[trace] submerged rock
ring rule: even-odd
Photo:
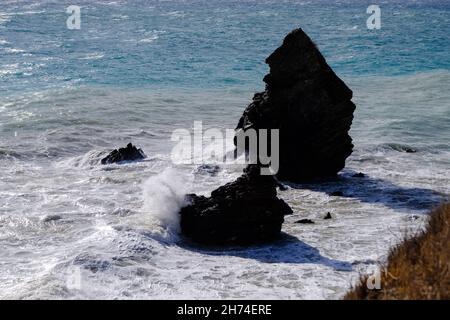
[[[124,161],[128,161],[141,160],[145,158],[146,158],[146,156],[142,149],[138,149],[130,143],[129,143],[126,148],[121,148],[113,150],[110,154],[101,160],[101,164],[105,165],[106,164],[118,163]]]
[[[277,183],[273,177],[260,175],[260,167],[252,165],[246,168],[243,175],[233,182],[220,187],[212,192],[210,197],[199,196],[192,194],[187,196],[189,204],[180,210],[180,223],[182,232],[188,237],[197,242],[209,245],[249,244],[271,240],[279,236],[284,219],[284,215],[291,214],[292,210],[283,200],[278,198],[276,190]]]
[[[221,167],[217,165],[215,165],[203,164],[196,168],[195,173],[198,174],[206,174],[211,176],[215,176],[221,171]]]
[[[407,145],[398,144],[394,143],[390,143],[386,145],[392,149],[399,152],[412,153],[416,153],[417,151],[418,150],[414,148]]]
[[[345,165],[345,160],[352,152],[353,145],[352,140],[348,133],[352,122],[355,106],[351,100],[352,92],[340,78],[335,74],[310,38],[300,29],[296,29],[287,35],[282,45],[265,60],[270,66],[270,73],[265,76],[266,91],[255,94],[253,101],[245,110],[237,126],[237,134],[250,128],[257,129],[279,129],[280,137],[280,165],[278,173],[278,178],[295,182],[307,179],[312,179],[336,175]]]
[[[302,219],[297,221],[294,223],[303,224],[314,224],[314,221],[313,221],[309,219]]]
[[[367,176],[363,173],[361,172],[357,173],[356,173],[351,176],[357,178],[363,178]]]

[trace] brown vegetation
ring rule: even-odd
[[[407,239],[397,246],[393,248],[389,254],[386,265],[382,266],[381,279],[381,290],[369,290],[366,285],[367,277],[362,277],[360,284],[347,293],[343,299],[450,299],[450,203],[446,203],[430,213],[430,218],[425,230],[413,237]]]

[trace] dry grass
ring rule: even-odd
[[[369,290],[366,285],[367,277],[362,277],[361,283],[347,293],[344,299],[376,299],[380,300],[387,299],[399,299],[403,300],[410,299],[450,299],[450,203],[447,203],[431,212],[428,224],[423,232],[411,238],[407,239],[402,243],[392,249],[388,256],[387,263],[382,269],[381,276],[381,290]]]

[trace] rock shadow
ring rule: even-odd
[[[337,260],[323,256],[318,249],[302,241],[295,237],[282,232],[280,238],[270,243],[263,243],[247,247],[232,246],[228,247],[204,246],[194,243],[189,240],[183,240],[179,245],[185,249],[206,255],[217,256],[234,256],[248,259],[252,259],[262,263],[275,263],[298,264],[320,264],[338,271],[344,271],[348,272],[352,271],[352,264],[349,262]]]
[[[365,174],[363,177],[354,176],[360,174],[352,170],[346,170],[334,178],[303,183],[297,183],[283,182],[283,184],[295,189],[303,189],[316,191],[326,193],[332,196],[338,194],[343,197],[355,198],[363,202],[381,204],[393,209],[408,210],[428,210],[433,207],[438,205],[448,199],[449,196],[431,189],[416,187],[407,187],[398,185],[386,180],[371,177]]]

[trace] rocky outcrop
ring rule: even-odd
[[[250,128],[259,129],[280,129],[280,167],[277,175],[281,179],[297,182],[302,180],[320,178],[335,175],[345,166],[345,161],[352,151],[352,140],[348,133],[352,122],[355,105],[351,102],[352,92],[327,64],[324,58],[310,38],[300,29],[296,29],[287,35],[282,45],[266,59],[271,71],[265,77],[266,91],[255,94],[253,101],[246,109],[238,124],[237,129],[246,130]]]
[[[311,40],[301,29],[296,29],[286,36],[282,45],[265,60],[270,65],[270,73],[263,79],[266,83],[266,91],[256,94],[238,123],[235,144],[239,134],[250,129],[279,129],[279,169],[277,174],[279,178],[296,182],[304,180],[332,176],[344,168],[346,159],[352,152],[352,140],[348,133],[352,122],[355,105],[351,102],[352,92],[327,64],[324,58]],[[261,175],[262,158],[258,158],[258,164],[249,165],[237,180],[220,187],[212,192],[210,197],[191,195],[186,196],[189,204],[180,210],[180,223],[182,232],[188,237],[197,242],[210,245],[246,244],[271,240],[279,236],[285,215],[293,212],[284,201],[277,197],[277,186],[284,187],[273,176]],[[310,219],[302,219],[296,223],[315,223]],[[330,213],[325,219],[331,218]]]
[[[146,158],[146,156],[142,149],[138,149],[130,143],[129,143],[126,148],[121,148],[114,150],[107,156],[101,160],[101,164],[105,165],[106,164],[119,163],[125,161],[130,161],[141,160],[145,158]]]
[[[271,240],[279,236],[284,219],[284,215],[291,214],[292,210],[283,200],[278,198],[276,189],[277,183],[272,176],[261,176],[259,166],[250,166],[245,169],[244,174],[235,181],[220,187],[212,192],[210,197],[199,196],[191,194],[187,196],[189,204],[180,210],[181,221],[180,223],[182,232],[188,237],[197,242],[208,245],[247,244]]]

